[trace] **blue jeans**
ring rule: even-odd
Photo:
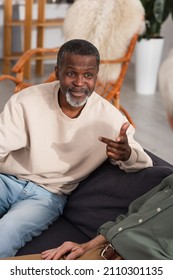
[[[32,182],[20,180],[13,176],[8,175],[0,174],[0,258],[6,258],[4,257],[14,256],[21,247],[23,247],[26,242],[31,240],[33,236],[38,236],[43,231],[47,229],[49,225],[53,223],[62,213],[66,202],[66,195],[58,195],[50,192]]]

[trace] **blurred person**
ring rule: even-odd
[[[160,68],[158,78],[159,88],[160,94],[161,92],[162,99],[166,109],[167,115],[171,127],[173,130],[173,48],[168,55],[168,56],[162,63]]]

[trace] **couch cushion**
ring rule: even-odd
[[[154,156],[154,166],[135,173],[125,173],[124,171],[120,170],[118,166],[114,166],[109,163],[109,160],[106,161],[98,168],[86,179],[85,179],[71,195],[65,208],[64,217],[72,223],[84,233],[91,238],[95,236],[99,227],[105,222],[109,220],[115,220],[118,215],[122,213],[126,213],[129,205],[132,201],[160,183],[163,178],[173,173],[173,166],[166,164],[160,160],[159,165],[157,162],[157,157]]]

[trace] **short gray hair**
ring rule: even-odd
[[[74,39],[66,42],[60,47],[57,58],[57,66],[60,67],[61,67],[62,63],[63,63],[64,59],[66,53],[71,53],[77,55],[84,55],[95,56],[98,69],[99,71],[100,59],[100,55],[98,50],[91,42],[81,39]]]

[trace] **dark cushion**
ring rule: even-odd
[[[124,171],[120,170],[118,166],[114,166],[110,164],[109,160],[106,161],[98,168],[86,179],[80,183],[79,187],[72,193],[65,208],[63,216],[77,227],[83,233],[91,238],[95,236],[99,227],[105,222],[112,219],[114,221],[119,214],[127,212],[129,204],[138,197],[157,185],[167,176],[173,173],[173,166],[169,165],[161,166],[158,165],[156,156],[156,161],[154,166],[135,173],[125,173]]]
[[[78,188],[70,195],[62,217],[58,219],[45,231],[39,236],[34,238],[18,251],[17,255],[29,254],[34,253],[38,253],[46,249],[57,247],[65,241],[69,240],[80,243],[85,242],[96,235],[98,228],[105,222],[109,220],[115,220],[119,214],[127,212],[129,204],[135,199],[160,183],[163,178],[173,173],[173,166],[149,152],[148,153],[152,158],[154,163],[154,167],[148,168],[136,173],[126,173],[118,168],[117,166],[112,166],[107,159],[106,161],[92,173],[85,180],[79,184]]]

